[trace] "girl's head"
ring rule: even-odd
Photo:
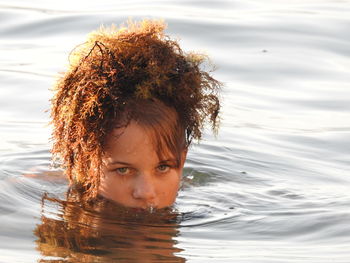
[[[159,101],[145,100],[135,100],[128,103],[121,115],[127,118],[119,120],[114,126],[115,127],[106,138],[104,146],[102,173],[103,175],[100,179],[99,194],[107,198],[115,201],[125,206],[132,207],[148,208],[152,207],[161,208],[171,205],[174,201],[177,194],[181,178],[182,170],[187,150],[187,146],[185,138],[184,128],[179,120],[176,111]]]
[[[217,94],[221,84],[210,76],[210,72],[204,71],[200,66],[208,60],[205,56],[192,53],[183,53],[177,42],[164,35],[164,22],[146,20],[139,23],[129,23],[128,27],[101,29],[91,34],[86,42],[75,49],[70,56],[70,66],[66,73],[58,80],[55,88],[56,92],[52,100],[53,147],[52,151],[54,155],[60,158],[71,183],[82,189],[84,199],[91,200],[99,193],[124,205],[136,207],[153,206],[161,207],[170,205],[175,198],[187,149],[193,139],[201,139],[203,125],[208,121],[214,130],[217,128],[217,118],[220,106]],[[171,196],[158,196],[169,201],[165,202],[138,200],[143,186],[143,193],[153,189],[155,194],[175,192]],[[137,158],[128,162],[118,160],[132,152]],[[129,201],[122,201],[120,195],[129,195]],[[167,172],[172,176],[173,181],[166,182]],[[165,187],[171,185],[171,190]]]

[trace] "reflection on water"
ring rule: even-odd
[[[45,194],[42,198],[42,213],[40,221],[34,232],[37,237],[37,248],[43,257],[39,262],[145,262],[156,262],[160,260],[168,262],[185,262],[184,258],[175,255],[182,250],[176,246],[174,239],[178,234],[177,214],[169,209],[160,210],[153,213],[123,208],[102,199],[90,204],[82,205],[78,202],[70,201],[62,201],[50,198]]]

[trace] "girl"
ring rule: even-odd
[[[183,52],[176,41],[172,40],[164,34],[165,24],[161,21],[145,20],[137,23],[129,22],[127,27],[104,29],[91,33],[86,42],[74,49],[70,57],[70,65],[67,71],[56,83],[51,112],[53,128],[53,156],[60,159],[73,188],[79,189],[81,200],[92,201],[99,195],[124,206],[144,209],[163,208],[172,205],[178,192],[187,151],[193,139],[200,140],[204,124],[208,121],[215,132],[218,125],[218,116],[220,105],[217,94],[221,84],[200,67],[208,59],[203,55]]]

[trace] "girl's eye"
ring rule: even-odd
[[[125,175],[130,173],[130,169],[126,167],[120,167],[122,168],[117,168],[116,170],[118,174]]]
[[[162,165],[158,166],[157,170],[163,173],[164,173],[170,170],[170,166],[168,165]]]

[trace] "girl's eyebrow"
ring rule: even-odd
[[[168,159],[159,161],[160,164],[165,163],[176,163],[176,159],[170,158],[172,159]]]
[[[120,161],[116,160],[117,161],[113,161],[107,164],[110,165],[114,165],[119,164],[128,166],[132,165],[129,163]]]
[[[126,162],[116,160],[114,161],[113,161],[107,164],[110,166],[116,165],[120,165],[131,166],[131,164]],[[176,163],[176,159],[172,158],[168,159],[159,161],[159,164],[174,163]]]

